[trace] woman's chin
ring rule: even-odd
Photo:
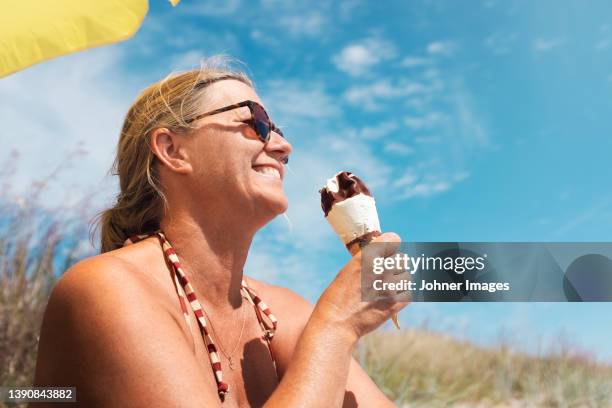
[[[271,201],[269,207],[274,216],[277,216],[283,213],[287,210],[288,206],[288,202],[287,198],[284,195],[273,201]]]
[[[283,213],[287,210],[288,206],[288,199],[284,193],[276,193],[274,194],[266,194],[266,196],[261,198],[260,203],[258,207],[263,209],[265,208],[266,215],[271,219]]]
[[[288,199],[285,193],[281,182],[277,182],[274,180],[269,181],[267,180],[263,181],[259,180],[257,184],[254,183],[249,194],[249,200],[253,204],[254,210],[258,213],[257,218],[262,217],[261,221],[266,223],[287,210],[288,206]]]

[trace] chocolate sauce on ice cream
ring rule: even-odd
[[[344,171],[339,173],[335,176],[336,186],[327,185],[319,191],[321,195],[321,205],[326,217],[327,217],[333,205],[348,198],[355,196],[361,193],[371,197],[372,195],[362,180],[350,172]]]

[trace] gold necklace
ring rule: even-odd
[[[237,349],[239,345],[242,338],[245,326],[246,320],[245,305],[242,305],[242,325],[241,329],[240,334],[232,351],[228,354],[223,347],[220,337],[216,333],[214,326],[210,317],[203,308],[202,309],[208,320],[214,336],[217,340],[217,342],[219,349],[228,360],[228,364],[231,370],[234,370],[234,365],[233,356]]]

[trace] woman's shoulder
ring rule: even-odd
[[[52,293],[52,297],[63,296],[73,292],[81,292],[90,289],[96,292],[102,292],[123,286],[123,288],[131,288],[135,275],[131,272],[135,272],[137,268],[131,263],[120,257],[105,254],[101,254],[87,258],[78,262],[63,273],[56,285]]]
[[[107,399],[105,391],[113,398],[139,402],[133,405],[145,406],[144,400],[167,400],[162,405],[171,400],[180,401],[187,393],[186,385],[205,384],[209,379],[203,376],[193,356],[190,334],[183,329],[180,313],[169,309],[170,301],[152,291],[156,290],[161,294],[163,289],[154,289],[157,285],[139,272],[139,251],[135,248],[127,254],[111,252],[85,259],[66,271],[53,290],[46,309],[41,330],[35,379],[35,385],[72,385],[79,389],[81,401]],[[201,397],[213,402],[205,388]],[[180,390],[175,393],[163,394],[167,389]],[[130,395],[120,397],[125,391]],[[109,402],[107,406],[119,406]]]
[[[90,257],[80,261],[68,269],[61,277],[56,285],[54,292],[81,291],[93,290],[98,293],[119,290],[123,293],[127,291],[149,290],[152,286],[151,279],[147,279],[147,272],[154,268],[157,261],[152,247],[148,246],[143,242]]]
[[[70,316],[74,313],[75,318],[94,318],[96,322],[100,320],[108,320],[107,317],[116,312],[128,313],[140,304],[145,304],[152,298],[154,287],[139,271],[139,266],[123,257],[111,252],[90,257],[77,263],[64,272],[52,290],[46,310],[46,315],[59,313],[65,316]],[[53,320],[59,319],[56,315]]]
[[[169,310],[171,300],[167,296],[168,290],[159,281],[148,276],[143,270],[156,268],[155,259],[143,268],[142,261],[147,257],[141,253],[147,248],[137,248],[136,244],[128,251],[122,249],[90,257],[80,261],[64,272],[52,290],[45,312],[45,320],[57,322],[57,327],[62,327],[64,321],[70,319],[81,327],[96,330],[101,329],[95,325],[110,323],[121,316],[129,316],[147,309],[159,311]],[[150,318],[148,314],[139,318],[144,319]]]

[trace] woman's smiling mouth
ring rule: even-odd
[[[280,171],[275,167],[270,165],[256,165],[258,166],[253,166],[253,169],[258,173],[265,177],[278,179],[280,180],[282,179]]]

